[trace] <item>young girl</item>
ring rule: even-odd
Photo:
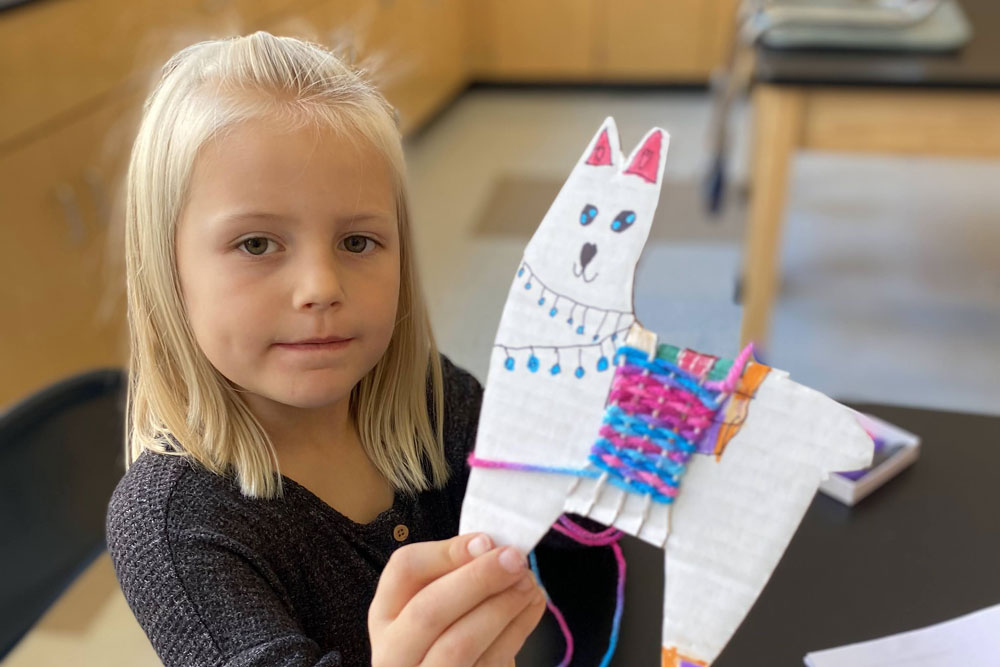
[[[454,537],[467,476],[464,460],[474,443],[482,389],[475,379],[438,354],[416,277],[406,198],[402,150],[391,107],[369,83],[320,46],[259,32],[251,36],[196,44],[173,56],[148,101],[131,157],[127,187],[126,258],[131,349],[125,473],[107,509],[107,543],[121,587],[138,620],[165,665],[508,665],[545,610],[544,597],[517,550],[494,548],[486,534]]]

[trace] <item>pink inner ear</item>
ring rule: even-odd
[[[589,158],[587,159],[586,164],[597,166],[608,166],[612,165],[610,146],[608,136],[608,130],[604,129],[598,139]]]
[[[648,137],[625,172],[627,174],[634,174],[640,176],[650,183],[655,184],[657,180],[662,142],[662,132],[656,131]]]

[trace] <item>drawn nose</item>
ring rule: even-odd
[[[585,268],[587,266],[597,253],[597,248],[596,244],[590,243],[585,243],[581,249],[580,258],[581,266]]]

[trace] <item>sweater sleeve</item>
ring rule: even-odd
[[[322,654],[318,644],[307,636],[294,618],[290,602],[275,574],[252,549],[228,537],[208,530],[192,529],[178,532],[171,540],[171,553],[178,582],[197,615],[186,625],[195,638],[195,645],[201,644],[200,634],[218,650],[218,660],[211,662],[228,667],[261,667],[270,666],[295,667],[332,667],[341,665],[341,654],[336,651]],[[191,664],[187,659],[179,659],[176,664]]]
[[[155,506],[138,512],[135,505],[124,506],[120,488],[112,498],[107,525],[108,548],[125,598],[165,667],[264,667],[331,667],[343,664],[340,651],[323,653],[317,643],[305,635],[291,613],[288,598],[270,567],[252,549],[229,537],[205,527],[169,528],[166,519],[167,511],[157,512]]]
[[[477,435],[479,418],[483,395],[483,386],[472,374],[451,362],[445,355],[441,356],[444,384],[444,411],[446,455],[453,476],[448,485],[449,501],[454,513],[456,525],[468,482],[470,470],[466,460],[474,449]]]

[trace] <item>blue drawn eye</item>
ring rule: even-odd
[[[592,222],[598,213],[598,209],[594,206],[590,204],[585,205],[580,214],[580,223],[585,226]]]
[[[616,216],[611,225],[611,229],[616,232],[622,232],[630,228],[635,221],[636,217],[635,213],[632,211],[622,211]]]

